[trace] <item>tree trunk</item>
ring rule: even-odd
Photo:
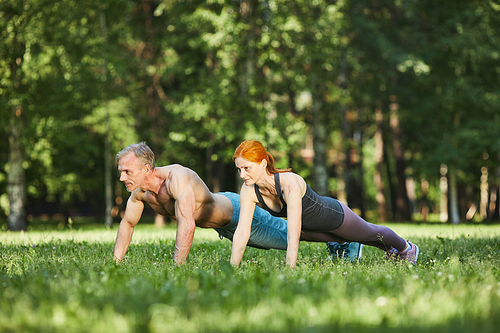
[[[105,196],[105,225],[111,228],[113,224],[112,210],[113,208],[113,182],[111,173],[112,157],[110,143],[111,137],[110,139],[109,117],[110,119],[109,110],[109,104],[105,92],[103,92],[104,96],[106,112],[105,122],[106,130],[104,136],[104,162]],[[101,7],[100,18],[101,33],[103,40],[103,69],[106,82],[108,81],[108,74],[107,67],[108,63],[107,56],[107,33],[106,16]]]
[[[391,112],[390,117],[390,123],[393,134],[393,139],[392,137],[396,169],[397,184],[396,201],[396,206],[394,219],[397,221],[411,221],[412,216],[410,210],[406,184],[404,153],[403,148],[401,144],[402,134],[399,121],[399,105],[397,102],[396,96],[392,95],[390,107]]]
[[[448,198],[449,202],[448,207],[449,205],[449,218],[451,223],[456,224],[460,223],[459,203],[458,194],[458,189],[456,175],[456,170],[452,167],[448,167],[448,176],[449,196]],[[454,116],[454,127],[455,129],[459,128],[461,117],[457,111]],[[458,141],[456,137],[453,137],[452,142],[453,147],[456,149],[458,148]]]
[[[155,214],[154,222],[154,226],[157,228],[162,228],[166,226],[167,224],[166,217],[160,214]]]
[[[384,189],[382,177],[383,161],[384,153],[383,130],[383,116],[382,109],[379,105],[375,110],[376,126],[376,130],[374,138],[375,144],[375,156],[376,168],[374,176],[374,181],[376,188],[376,195],[378,218],[379,222],[387,222],[386,211],[386,202],[384,193],[383,189]]]
[[[22,112],[22,108],[18,105],[14,110],[14,114],[11,118],[9,134],[9,170],[7,174],[7,192],[10,205],[10,210],[8,218],[8,225],[10,230],[15,231],[27,230],[27,224],[25,207],[26,197],[26,190],[25,175],[23,167],[24,154],[24,150],[21,142],[22,122],[21,116]]]
[[[328,186],[328,174],[326,165],[327,153],[326,145],[327,135],[326,127],[321,114],[321,101],[313,101],[313,140],[314,160],[313,164],[314,182],[314,190],[320,195],[329,195]]]
[[[488,170],[484,165],[481,169],[481,173],[482,173],[480,180],[480,214],[483,221],[487,219],[488,215],[489,190],[488,175]]]
[[[449,192],[450,210],[450,221],[454,224],[458,224],[460,223],[460,219],[458,201],[458,193],[457,186],[456,173],[451,167],[448,172],[449,189],[450,193]]]
[[[423,221],[427,221],[427,217],[429,213],[428,200],[428,194],[429,184],[426,179],[422,179],[421,182],[421,186],[422,196],[420,200],[420,209]]]
[[[359,202],[360,216],[364,219],[366,219],[365,202],[365,195],[364,174],[364,170],[363,163],[364,159],[363,146],[363,139],[362,135],[363,131],[360,127],[360,116],[358,116],[357,126],[358,126],[357,130],[355,134],[355,138],[358,142],[359,152],[359,160],[357,164],[359,178],[357,182],[359,191],[358,194],[359,198]]]
[[[250,0],[245,0],[240,3],[240,12],[244,22],[249,28],[244,31],[245,35],[246,45],[246,56],[243,65],[242,73],[244,74],[240,76],[240,99],[246,104],[246,100],[250,83],[251,83],[255,76],[255,30],[253,17],[254,9],[254,2]]]
[[[492,200],[490,204],[491,210],[492,208],[491,220],[494,221],[499,221],[500,219],[500,188],[497,184],[494,194],[494,196],[492,192]]]
[[[113,207],[113,182],[111,172],[111,164],[112,166],[111,158],[112,154],[111,153],[109,134],[109,117],[107,117],[106,122],[106,126],[107,130],[105,136],[104,162],[105,184],[105,225],[108,227],[112,227],[113,223],[112,211]]]
[[[499,178],[500,174],[500,167],[496,169],[496,176],[495,178],[495,173],[493,178],[494,180],[490,185],[489,197],[488,212],[488,216],[487,221],[488,223],[495,220],[499,220],[499,215],[498,217],[499,210],[499,206],[498,206],[500,190],[497,180]]]
[[[354,202],[352,193],[354,192],[355,185],[351,176],[353,165],[350,157],[353,146],[352,144],[351,123],[348,116],[348,108],[346,104],[342,102],[341,106],[342,124],[342,131],[344,158],[338,162],[343,166],[340,170],[339,176],[342,180],[345,193],[346,204],[352,208],[356,206]],[[343,59],[340,67],[339,76],[339,87],[343,90],[347,91],[346,64],[345,58]]]
[[[389,190],[390,200],[390,207],[392,215],[392,220],[395,220],[396,212],[396,197],[397,197],[393,182],[393,176],[392,172],[391,165],[387,149],[385,143],[383,146],[383,160],[385,164],[386,168],[387,178],[387,182]],[[388,142],[386,141],[384,140],[384,142]]]
[[[344,174],[344,170],[343,163],[340,159],[335,168],[335,171],[336,175],[340,175],[337,178],[337,192],[336,199],[341,202],[346,204],[347,205],[348,203],[346,191],[345,184],[344,180],[342,176]]]
[[[407,177],[406,180],[406,186],[408,198],[410,215],[412,215],[415,211],[416,203],[416,199],[415,180],[411,177]]]
[[[150,136],[151,140],[148,144],[158,157],[163,149],[165,129],[168,131],[168,122],[166,121],[165,114],[161,114],[162,108],[160,102],[168,99],[160,83],[160,79],[156,73],[152,74],[148,74],[143,79],[147,86],[145,90],[147,98],[146,104],[149,118],[151,122],[150,131]],[[138,53],[141,61],[145,63],[144,70],[149,66],[156,66],[159,52],[155,39],[158,33],[165,33],[155,28],[154,21],[155,19],[154,12],[157,5],[154,0],[142,0],[142,10],[144,13],[144,26],[140,28],[145,30],[145,40]]]
[[[440,175],[441,173],[440,182],[440,193],[441,191],[440,200],[440,221],[443,222],[447,222],[448,220],[448,181],[447,177],[448,169],[446,165],[442,164],[440,168]]]
[[[325,196],[329,194],[328,187],[327,154],[326,144],[327,140],[327,131],[325,117],[322,107],[323,104],[322,99],[321,89],[317,79],[317,74],[312,72],[312,123],[313,145],[314,155],[313,162],[314,190],[320,195]]]

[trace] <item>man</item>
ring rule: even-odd
[[[135,225],[139,222],[145,203],[149,204],[154,211],[162,215],[171,217],[177,220],[177,229],[174,256],[174,261],[179,265],[185,263],[193,241],[195,227],[208,228],[214,228],[220,235],[232,240],[239,216],[240,203],[238,194],[229,192],[217,193],[212,193],[198,175],[192,170],[177,164],[160,167],[155,167],[155,159],[154,152],[143,142],[128,146],[116,155],[121,180],[131,194],[127,202],[125,213],[119,227],[114,250],[114,258],[118,263],[123,259],[130,244]],[[287,236],[286,221],[278,217],[274,217],[263,209],[256,207],[252,223],[250,240],[247,245],[258,248],[287,250]],[[329,253],[335,253],[330,248]]]

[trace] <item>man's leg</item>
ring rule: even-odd
[[[263,249],[274,249],[287,250],[287,229],[286,220],[273,216],[268,212],[257,206],[255,208],[251,229],[251,234],[248,242],[248,246]],[[220,193],[230,199],[233,209],[232,221],[223,227],[214,229],[220,233],[220,235],[232,240],[236,229],[239,217],[240,207],[239,195],[231,192]]]

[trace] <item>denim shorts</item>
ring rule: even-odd
[[[287,226],[286,221],[282,218],[273,216],[268,212],[256,205],[251,228],[251,234],[247,246],[249,246],[261,249],[274,249],[287,250]],[[221,238],[225,237],[232,241],[238,223],[240,208],[240,198],[239,194],[230,192],[223,192],[219,193],[225,196],[231,201],[233,208],[232,218],[231,222],[220,228],[214,228],[219,234]]]

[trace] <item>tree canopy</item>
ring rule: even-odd
[[[3,108],[0,120],[0,217],[15,214],[15,199],[27,213],[104,214],[106,161],[131,142],[146,141],[157,155],[157,165],[180,163],[197,171],[213,191],[240,190],[231,156],[236,146],[244,139],[260,139],[275,155],[279,167],[291,167],[304,177],[318,193],[344,199],[361,212],[371,211],[370,220],[385,220],[383,210],[388,209],[388,219],[409,220],[420,209],[418,201],[424,198],[432,212],[444,208],[438,193],[449,192],[448,210],[463,221],[472,207],[483,206],[486,194],[488,212],[478,220],[498,219],[500,141],[495,137],[500,129],[500,5],[494,1],[391,1],[383,0],[341,1],[223,0],[201,1],[104,0],[99,2],[68,0],[5,0],[0,3],[0,101]],[[114,197],[126,196],[114,172],[111,186]],[[446,188],[439,188],[443,176],[447,179]],[[375,181],[377,171],[382,177],[382,182]]]

